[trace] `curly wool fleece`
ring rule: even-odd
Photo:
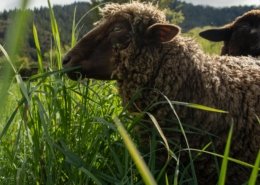
[[[153,101],[165,101],[164,97],[157,92],[163,93],[169,100],[176,101],[194,103],[228,111],[228,114],[214,113],[186,107],[174,105],[176,111],[186,130],[193,131],[186,134],[190,148],[201,149],[211,142],[214,147],[215,152],[223,155],[229,130],[233,119],[234,125],[233,129],[232,142],[229,155],[230,157],[253,164],[260,149],[260,126],[256,119],[256,115],[260,115],[260,62],[250,57],[211,56],[203,53],[200,46],[193,39],[180,36],[175,37],[171,42],[163,43],[154,42],[146,44],[144,38],[145,29],[154,23],[166,23],[165,14],[154,5],[134,2],[127,4],[108,4],[100,11],[103,17],[99,22],[104,22],[111,19],[121,19],[122,17],[128,20],[132,27],[132,40],[130,44],[126,49],[118,50],[114,59],[118,67],[113,73],[117,78],[119,93],[125,106],[139,89],[145,88],[135,101],[135,104],[130,107],[128,111],[135,111],[144,110]],[[200,184],[217,184],[218,178],[214,157],[204,153],[194,161],[195,168],[198,178]],[[252,169],[251,168],[241,169],[240,165],[230,161],[228,165],[226,184],[240,184],[248,180]],[[176,143],[184,149],[187,145],[182,134],[173,130],[180,128],[179,125],[169,121],[158,121],[170,143]],[[155,118],[166,118],[169,120],[176,120],[176,117],[168,104],[160,104],[149,110]],[[187,152],[178,150],[175,145],[171,144],[171,149],[175,148],[175,152],[181,152],[180,160],[184,165],[190,162]],[[149,133],[141,135],[141,140],[144,146],[148,146]],[[158,153],[157,157],[166,161],[167,153],[165,152]],[[198,132],[187,125],[202,130],[206,132]],[[149,128],[153,124],[145,123]],[[212,151],[212,146],[206,149]],[[211,137],[206,133],[212,133]]]

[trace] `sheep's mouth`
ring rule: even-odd
[[[84,78],[84,76],[83,76],[81,71],[83,67],[82,65],[78,65],[80,66],[69,67],[71,68],[66,68],[67,70],[66,72],[68,77],[72,80],[76,81],[81,78]]]
[[[71,68],[67,68],[70,69],[67,73],[67,75],[71,80],[76,81],[86,78],[89,78],[99,80],[114,80],[116,79],[112,79],[110,74],[108,75],[98,74],[94,72],[86,71],[85,71],[83,66],[78,66]]]

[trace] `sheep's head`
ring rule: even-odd
[[[224,46],[223,44],[221,55],[241,56],[241,55],[245,56],[249,55],[254,56],[260,56],[260,10],[253,10],[246,13],[241,16],[236,18],[236,20],[232,23],[227,25],[222,28],[215,29],[211,29],[200,32],[200,36],[208,40],[215,42],[224,41]]]
[[[150,4],[146,4],[134,2],[134,3],[125,4],[121,5],[117,4],[110,4],[105,6],[101,11],[103,18],[97,23],[95,28],[85,35],[65,56],[63,62],[63,67],[66,68],[77,66],[81,66],[81,69],[68,73],[68,76],[73,80],[77,80],[82,74],[82,78],[91,78],[105,80],[117,79],[112,76],[113,71],[116,70],[118,64],[123,59],[118,57],[118,53],[128,49],[129,45],[134,43],[138,45],[148,45],[157,42],[170,42],[180,31],[179,27],[167,23],[164,18],[165,15],[155,7]],[[146,7],[153,8],[150,12],[151,13],[157,12],[158,15],[149,15],[149,11],[145,9]]]

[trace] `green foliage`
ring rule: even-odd
[[[205,39],[199,36],[199,33],[202,31],[212,28],[213,27],[207,26],[206,27],[200,28],[195,28],[191,30],[186,33],[183,34],[183,36],[190,37],[194,38],[199,43],[202,45],[202,49],[203,49],[205,53],[214,54],[220,55],[219,54],[221,53],[221,49],[223,44],[223,42],[212,42]]]
[[[131,155],[137,166],[138,170],[139,170],[141,175],[144,180],[144,183],[147,184],[151,185],[155,185],[157,184],[154,178],[149,170],[146,165],[145,162],[139,153],[131,139],[128,135],[127,132],[120,121],[117,119],[116,118],[115,122],[118,128],[118,130],[122,137]]]
[[[229,150],[230,152],[231,139],[233,131],[234,124],[232,120],[232,123],[228,136],[226,145],[224,155],[222,162],[220,173],[220,176],[218,184],[221,185],[225,185],[226,173],[227,172],[228,160]]]
[[[256,179],[257,175],[259,177],[260,160],[260,152],[259,150],[258,155],[256,159],[254,167],[251,174],[250,178],[248,182],[248,185],[255,185],[256,183]]]
[[[175,2],[175,0],[161,0],[163,1],[159,1],[158,5],[159,5],[159,8],[163,10],[165,9],[166,11],[165,13],[168,21],[173,24],[178,24],[183,22],[185,17],[184,17],[183,13],[181,9],[182,4],[181,4],[177,6],[173,6],[173,5]],[[154,3],[157,3],[158,1],[155,1],[153,0]]]
[[[18,55],[21,57],[27,57],[31,61],[38,61],[37,51],[33,35],[32,25],[34,25],[37,31],[40,46],[43,53],[49,52],[50,48],[56,44],[53,39],[52,34],[52,28],[50,22],[50,13],[48,8],[40,8],[36,8],[33,10],[27,10],[25,11],[28,16],[26,23],[23,24],[24,30],[23,37],[19,37],[25,40],[23,41],[19,41],[20,49]],[[74,16],[74,9],[77,5],[77,13],[75,17],[75,21],[77,22],[91,7],[89,3],[74,3],[73,5],[61,6],[53,6],[57,19],[56,20],[62,33],[60,37],[61,37],[61,45],[70,45],[71,33],[72,32],[71,27]],[[20,13],[20,10],[16,9],[8,11],[0,12],[0,42],[6,49],[6,35],[8,26],[13,24],[15,16]],[[89,30],[93,27],[93,23],[92,19],[93,15],[89,13],[88,17],[83,19],[78,27],[80,28],[79,37],[81,37]],[[48,58],[43,58],[44,61],[48,61]]]
[[[140,0],[140,2],[151,2],[156,5],[157,3],[161,10],[166,10],[165,12],[167,17],[167,21],[168,19],[170,23],[176,24],[181,23],[184,19],[184,17],[181,10],[176,11],[174,6],[174,8],[169,8],[174,2],[174,0],[163,0],[159,1],[153,0],[146,1],[148,0]],[[119,3],[119,4],[131,2],[130,0],[95,0],[91,0],[92,7],[93,7],[106,3],[114,2],[115,3]],[[100,15],[98,13],[98,9],[95,10],[96,18],[95,22],[96,21],[100,19]]]
[[[34,24],[33,27],[33,34],[36,48],[37,52],[38,61],[39,67],[39,72],[41,73],[45,72],[43,71],[43,67],[42,63],[43,63],[42,57],[41,50],[38,37],[37,30]]]
[[[137,114],[133,118],[126,113],[126,107],[122,108],[120,99],[117,93],[114,82],[104,82],[93,80],[80,80],[76,82],[71,81],[63,74],[73,69],[56,70],[56,65],[49,64],[47,70],[41,56],[45,53],[39,42],[38,51],[38,62],[32,64],[44,69],[24,83],[16,70],[13,60],[23,68],[31,68],[30,58],[19,58],[19,51],[15,49],[21,47],[18,37],[15,36],[9,46],[15,50],[6,52],[6,58],[0,58],[1,63],[13,65],[15,73],[16,80],[9,80],[1,79],[0,132],[0,185],[21,184],[45,184],[49,185],[72,184],[135,184],[139,185],[147,182],[162,184],[197,184],[194,169],[192,177],[187,174],[191,170],[192,162],[197,156],[190,155],[191,163],[184,168],[179,162],[180,156],[172,152],[170,148],[166,147],[169,154],[169,160],[176,160],[176,166],[171,166],[175,170],[175,174],[165,174],[165,168],[157,170],[155,150],[159,142],[158,138],[163,137],[164,130],[157,125],[153,130],[147,128],[144,132],[149,131],[151,135],[150,142],[150,152],[138,154],[138,134],[134,131],[134,127],[141,124],[143,113]],[[48,47],[50,51],[46,57],[51,61],[57,61],[65,53],[60,44],[55,43],[55,47]],[[57,14],[53,9],[52,24],[49,20],[50,29],[57,29],[51,33],[57,41],[62,42],[62,34],[57,33],[60,28],[55,22]],[[179,102],[171,102],[166,98],[166,102],[161,103],[176,104],[213,111],[217,111],[203,106]],[[250,184],[254,183],[259,170],[259,158],[258,156],[250,178]],[[221,155],[204,151],[209,145],[201,149],[184,148],[180,151],[197,151],[199,155],[203,152],[223,158]],[[188,130],[183,129],[173,131],[185,133],[194,130],[205,134],[209,134],[183,124]],[[37,43],[41,34],[35,34],[40,30],[36,27],[33,40]],[[225,154],[224,158],[244,165],[252,167],[254,166],[229,158]],[[19,30],[20,25],[18,20],[11,29]],[[76,34],[72,34],[70,42],[74,43]],[[23,14],[20,21],[26,23],[25,17]],[[130,102],[130,105],[138,95],[139,90]],[[167,146],[168,139],[164,138],[163,143]],[[155,119],[150,115],[152,121],[156,123]],[[144,158],[146,163],[140,162]],[[1,47],[3,54],[6,51]],[[132,143],[127,135],[131,137]],[[169,164],[167,160],[165,167]],[[157,180],[154,182],[152,176]],[[146,169],[141,171],[138,169]]]
[[[186,32],[191,29],[197,27],[202,27],[206,26],[219,27],[229,23],[235,20],[236,17],[240,16],[246,12],[251,10],[254,9],[259,9],[259,5],[258,7],[254,6],[237,6],[218,8],[208,6],[198,5],[195,6],[190,3],[188,3],[176,1],[173,6],[178,7],[180,3],[181,4],[183,5],[179,8],[182,10],[185,20],[181,23],[178,25],[182,28],[183,32]]]

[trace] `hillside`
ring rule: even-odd
[[[259,9],[260,7],[250,6],[236,6],[221,8],[216,8],[208,6],[204,6],[200,5],[195,6],[189,3],[183,3],[177,2],[173,5],[177,7],[181,4],[180,9],[183,12],[185,19],[181,24],[178,25],[182,27],[183,32],[186,32],[191,29],[197,27],[201,27],[208,26],[217,27],[222,26],[233,21],[237,17],[253,9]]]
[[[52,36],[49,8],[36,8],[33,10],[27,10],[29,17],[28,23],[26,26],[25,24],[28,35],[24,35],[26,42],[22,44],[24,45],[20,51],[20,56],[28,57],[31,60],[36,61],[37,59],[33,35],[32,31],[32,27],[33,23],[36,26],[41,47],[42,53],[47,53],[50,49],[52,45]],[[76,7],[76,20],[78,21],[92,6],[88,3],[75,3],[70,5],[64,6],[54,6],[53,8],[59,29],[61,40],[61,44],[64,46],[70,46],[72,27],[72,23],[74,14],[74,10]],[[4,45],[6,44],[4,40],[8,26],[12,23],[14,15],[21,10],[14,9],[16,10],[6,11],[0,13],[0,44]],[[91,27],[92,23],[92,14],[90,14],[83,19],[81,23],[78,27],[80,31],[80,36],[87,32]]]
[[[195,6],[191,4],[178,1],[175,1],[169,6],[176,11],[182,11],[185,18],[183,22],[178,25],[182,27],[182,32],[184,33],[196,27],[213,26],[221,26],[230,22],[240,15],[257,7],[249,6],[236,6],[228,8],[215,8],[207,6]],[[37,57],[34,42],[32,31],[33,22],[37,29],[41,47],[45,59],[48,58],[49,52],[53,45],[52,40],[50,17],[48,8],[36,8],[33,10],[27,10],[30,18],[26,26],[26,30],[27,35],[23,35],[24,40],[20,52],[20,57],[26,57],[30,61],[36,61]],[[82,2],[80,3],[74,3],[70,5],[62,6],[54,6],[53,8],[58,25],[60,33],[62,46],[68,48],[70,47],[72,24],[75,7],[76,7],[76,24],[85,13],[91,9],[92,5],[90,3]],[[4,46],[7,44],[4,39],[7,31],[8,26],[12,23],[14,15],[20,10],[15,9],[15,10],[0,12],[0,44]],[[92,28],[93,23],[97,18],[96,12],[90,12],[84,18],[78,26],[79,38],[83,36],[86,32]]]

